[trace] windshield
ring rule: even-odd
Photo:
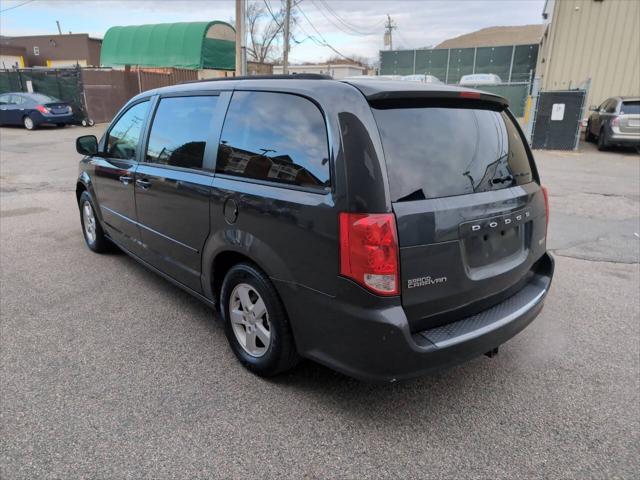
[[[424,108],[409,108],[373,109],[381,135],[389,178],[392,201],[405,201],[452,196],[495,190],[523,184],[534,180],[527,153],[519,133],[512,121],[504,112],[475,109],[422,107]]]

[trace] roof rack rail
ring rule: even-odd
[[[273,80],[286,79],[309,80],[332,80],[332,76],[321,74],[304,73],[298,74],[292,74],[256,75],[224,77],[196,80],[180,82],[180,84],[201,83],[201,82],[220,81],[247,80]]]

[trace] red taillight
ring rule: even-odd
[[[547,227],[548,225],[550,212],[549,211],[549,204],[548,191],[546,187],[542,186],[541,185],[541,189],[543,193],[545,205],[546,221]]]
[[[39,112],[44,113],[49,113],[49,109],[45,107],[42,105],[38,105],[35,107]]]
[[[612,120],[611,121],[611,125],[614,126],[619,126],[620,124],[620,119],[617,115],[615,118],[614,116]]]
[[[382,295],[398,295],[399,289],[398,246],[395,218],[393,214],[369,214],[339,213],[340,235],[340,273],[354,280],[375,293]]]
[[[481,94],[479,93],[481,92],[463,91],[459,93],[460,98],[464,98],[479,99]]]

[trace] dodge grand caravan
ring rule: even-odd
[[[422,374],[492,352],[527,326],[540,312],[553,275],[553,260],[546,250],[548,203],[531,152],[504,98],[464,88],[410,82],[353,80],[342,82],[315,75],[196,82],[145,92],[132,99],[115,118],[100,141],[93,136],[79,137],[76,146],[82,158],[76,191],[85,242],[92,251],[103,252],[113,243],[143,264],[219,311],[231,348],[242,364],[258,375],[271,376],[293,367],[300,358],[308,358],[360,379],[390,381]]]

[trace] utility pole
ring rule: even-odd
[[[235,52],[236,62],[236,76],[243,76],[247,75],[246,43],[246,15],[245,11],[246,5],[246,0],[236,0],[236,18],[235,22],[236,26]]]
[[[398,28],[387,13],[387,21],[385,25],[384,42],[384,46],[389,46],[389,50],[393,50],[393,46],[392,31]]]
[[[283,74],[288,75],[288,58],[289,48],[290,26],[290,18],[291,4],[291,0],[286,0],[286,6],[284,28],[284,35],[283,66]]]

